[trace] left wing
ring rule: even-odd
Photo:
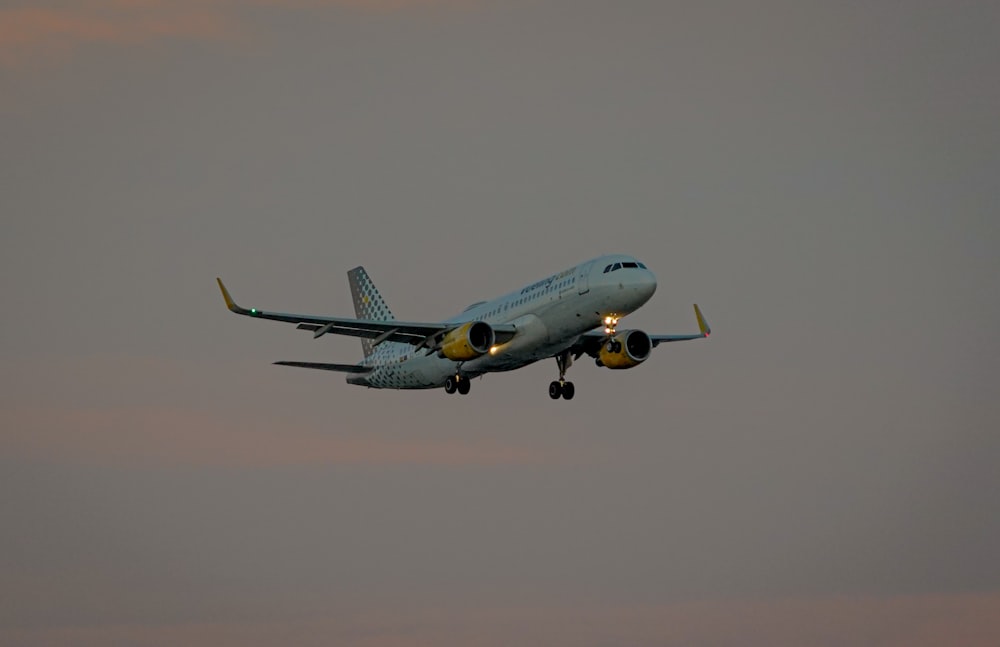
[[[661,343],[699,339],[710,337],[711,330],[698,305],[693,305],[700,332],[696,334],[648,335],[654,348]],[[577,359],[583,354],[594,355],[600,348],[601,344],[609,338],[603,331],[599,330],[583,334],[570,349]]]
[[[698,305],[694,304],[694,309],[700,332],[699,334],[673,335],[649,335],[654,348],[660,343],[706,338],[710,336],[711,330]]]
[[[373,339],[376,345],[386,341],[406,343],[431,348],[435,346],[446,333],[460,326],[467,322],[446,323],[442,322],[423,323],[419,322],[382,321],[274,312],[242,307],[235,303],[221,279],[216,278],[228,309],[237,314],[257,318],[297,324],[297,329],[313,331],[315,339],[329,333]],[[514,336],[516,330],[513,325],[492,325],[497,343],[504,343]]]

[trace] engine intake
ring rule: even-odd
[[[625,369],[635,367],[648,359],[652,346],[650,337],[644,332],[640,330],[629,330],[619,332],[602,344],[597,361],[598,365],[613,369]]]
[[[443,357],[455,361],[465,361],[473,359],[487,353],[495,341],[495,334],[492,328],[488,323],[481,321],[467,323],[447,333],[441,343],[439,354]]]

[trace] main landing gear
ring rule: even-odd
[[[551,399],[555,400],[561,397],[566,400],[571,400],[575,394],[575,388],[573,383],[565,380],[565,372],[572,363],[572,358],[568,350],[555,356],[559,371],[559,379],[550,383],[549,388],[549,395]]]
[[[470,392],[471,384],[468,378],[465,378],[460,375],[456,375],[447,378],[444,389],[446,393],[451,394],[457,392],[462,395],[466,395]]]
[[[575,387],[573,383],[568,381],[552,381],[549,386],[549,396],[553,399],[558,399],[561,397],[567,400],[571,400],[575,394]]]

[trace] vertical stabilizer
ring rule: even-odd
[[[366,271],[361,265],[347,272],[355,310],[356,318],[378,321],[391,321],[395,318],[371,280]],[[369,357],[373,353],[372,340],[368,339],[361,340],[365,358]]]

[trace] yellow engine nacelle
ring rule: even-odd
[[[611,369],[625,369],[634,367],[642,363],[649,357],[652,346],[649,336],[641,330],[629,330],[619,332],[602,344],[597,360],[597,364]]]
[[[447,333],[440,344],[439,355],[454,361],[465,361],[474,359],[488,352],[495,340],[495,334],[491,326],[487,322],[478,321],[467,323]]]

